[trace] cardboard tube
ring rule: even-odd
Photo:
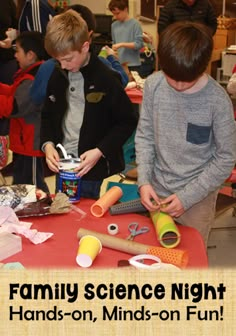
[[[90,209],[91,213],[96,217],[102,217],[109,208],[111,206],[114,204],[122,197],[123,193],[121,188],[117,186],[113,186],[112,188],[108,190],[105,194],[92,205]]]
[[[181,268],[185,268],[188,263],[188,252],[183,250],[175,249],[167,249],[162,247],[150,246],[143,244],[123,239],[112,236],[105,234],[96,232],[82,228],[80,228],[77,233],[77,237],[80,238],[86,235],[92,235],[96,237],[100,240],[103,247],[107,247],[116,250],[130,254],[136,255],[141,254],[149,254],[157,256],[161,259],[162,262],[174,264],[176,266]]]
[[[163,212],[157,211],[153,211],[155,212],[150,212],[151,218],[155,228],[158,240],[159,240],[161,245],[167,248],[173,248],[177,246],[180,242],[180,233],[171,216]]]

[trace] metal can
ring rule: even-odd
[[[61,159],[59,163],[59,181],[58,188],[59,192],[63,192],[64,193],[69,197],[69,201],[72,202],[78,202],[80,199],[80,188],[81,180],[74,171],[75,170],[73,169],[78,167],[81,161],[79,158],[72,158],[68,159]]]

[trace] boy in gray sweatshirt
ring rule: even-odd
[[[164,211],[172,216],[174,220],[184,225],[196,228],[201,234],[206,245],[211,226],[214,220],[217,194],[221,185],[230,174],[234,166],[236,158],[236,129],[233,114],[233,107],[230,99],[224,89],[212,78],[205,73],[213,48],[212,36],[207,27],[197,23],[181,23],[171,24],[160,36],[158,48],[158,59],[162,70],[150,76],[145,83],[142,108],[136,135],[136,157],[138,168],[138,182],[142,203],[150,211],[160,209],[165,205]]]

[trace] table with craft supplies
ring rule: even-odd
[[[135,244],[161,247],[160,242],[158,241],[154,226],[150,217],[140,214],[131,213],[127,214],[111,215],[108,210],[102,217],[96,217],[91,214],[90,209],[95,201],[88,199],[81,199],[79,203],[73,204],[73,208],[69,213],[63,214],[39,216],[35,216],[24,218],[20,218],[20,220],[34,223],[31,228],[43,232],[52,232],[53,236],[41,244],[34,244],[29,240],[22,236],[22,251],[17,253],[0,262],[5,263],[21,263],[26,269],[31,268],[70,268],[83,269],[76,263],[76,259],[79,243],[78,231],[89,230],[111,237],[117,238],[120,243],[124,241]],[[177,225],[181,236],[180,244],[176,247],[180,250],[187,251],[189,260],[186,268],[205,268],[209,265],[206,252],[202,238],[198,231],[193,228]],[[134,255],[115,249],[109,248],[103,245],[102,249],[90,268],[108,268],[117,267],[122,264],[122,261],[126,261]],[[138,230],[145,226],[149,229],[134,237],[132,241],[127,240],[131,232],[128,228],[130,223],[138,223]],[[116,232],[112,233],[108,230],[112,228],[112,223]],[[171,251],[176,249],[167,249]]]

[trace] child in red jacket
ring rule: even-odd
[[[16,73],[13,85],[0,84],[0,117],[10,117],[10,123],[9,137],[10,145],[10,149],[13,153],[13,184],[34,184],[38,188],[48,193],[48,187],[44,181],[43,168],[43,162],[42,160],[44,155],[40,149],[40,135],[41,113],[41,106],[33,103],[30,98],[29,91],[33,80],[41,63],[45,56],[44,43],[41,33],[37,32],[23,32],[16,38],[16,48],[15,57],[19,64],[20,70]]]

